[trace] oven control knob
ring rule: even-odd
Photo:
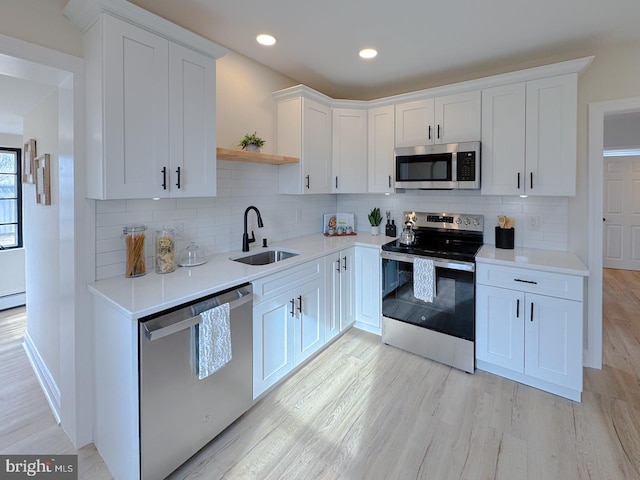
[[[455,222],[456,222],[456,224],[460,225],[462,222],[463,221],[459,218],[457,218]]]
[[[470,225],[470,221],[467,217],[464,221],[464,223],[466,226]]]
[[[475,218],[473,223],[475,227],[476,226],[479,226],[480,224],[480,220],[477,218]]]

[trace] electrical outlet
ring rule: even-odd
[[[527,217],[528,226],[528,230],[533,231],[538,231],[540,227],[540,217],[537,215],[531,215]]]

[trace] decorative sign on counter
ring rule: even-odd
[[[326,236],[356,235],[354,219],[354,214],[350,213],[331,213],[323,215],[323,234]]]

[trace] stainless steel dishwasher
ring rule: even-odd
[[[139,320],[139,364],[141,476],[143,480],[161,479],[167,476],[252,406],[252,287],[250,283],[236,287]],[[229,302],[232,359],[216,372],[202,380],[198,379],[196,354],[197,348],[196,331],[201,323],[200,312]]]

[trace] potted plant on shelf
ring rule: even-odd
[[[254,132],[254,134],[246,134],[243,138],[238,145],[242,147],[242,150],[250,151],[259,152],[261,147],[262,147],[266,141],[257,136],[257,132]]]
[[[372,211],[368,214],[368,218],[371,226],[371,234],[375,236],[380,234],[380,225],[382,221],[381,210],[377,207],[372,209]]]

